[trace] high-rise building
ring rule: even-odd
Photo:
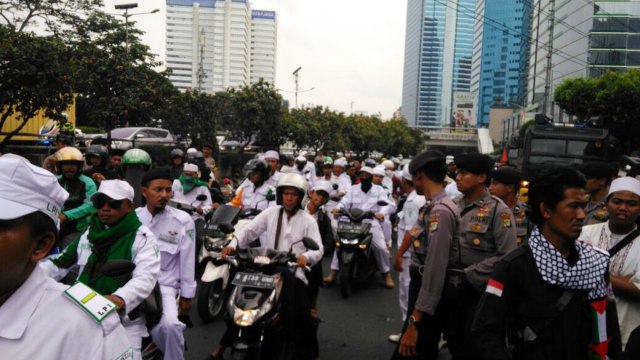
[[[277,23],[275,11],[252,10],[251,49],[250,82],[255,83],[261,78],[273,85],[275,80],[276,62],[277,34]]]
[[[476,0],[408,0],[403,83],[402,111],[410,126],[421,127],[436,127],[449,126],[452,119],[453,97],[455,92],[470,92],[471,62]]]
[[[477,94],[478,108],[477,118],[479,127],[487,127],[489,123],[489,115],[492,105],[500,106],[525,107],[529,54],[532,6],[532,0],[515,0],[511,1],[495,0],[478,0],[473,53],[471,92]]]
[[[166,67],[172,71],[169,78],[175,86],[182,90],[195,89],[211,93],[224,90],[228,88],[249,84],[252,79],[252,39],[253,13],[247,0],[166,0],[167,8],[166,51]],[[261,49],[256,55],[262,77],[267,78],[268,70],[265,65],[265,58],[273,59],[272,68],[275,75],[275,29],[270,32],[274,38],[272,47],[261,45]],[[265,37],[261,23],[258,32],[261,37]],[[270,12],[273,18],[271,22],[275,25],[275,12]],[[261,44],[267,41],[260,39]]]

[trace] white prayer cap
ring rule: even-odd
[[[186,152],[188,154],[193,154],[199,151],[195,148],[188,148]]]
[[[383,176],[385,176],[385,167],[383,166],[376,166],[372,171],[372,175]]]
[[[413,181],[412,176],[409,171],[409,164],[406,164],[403,169],[402,173],[402,177],[407,180],[409,181]]]
[[[299,155],[295,160],[299,162],[306,162],[307,160],[303,155]]]
[[[198,166],[194,164],[190,163],[185,163],[183,168],[183,172],[187,171],[188,172],[198,172],[199,170]]]
[[[270,150],[264,153],[264,159],[267,160],[269,159],[278,160],[279,162],[280,158],[278,152],[273,150]]]
[[[0,157],[0,189],[0,220],[11,220],[39,211],[47,215],[58,225],[59,215],[69,195],[59,184],[55,176],[47,170],[33,165],[25,158],[12,154],[8,154]]]
[[[347,163],[345,159],[343,158],[338,158],[340,159],[336,159],[333,164],[335,166],[346,167]]]
[[[620,191],[628,191],[640,196],[640,180],[632,177],[623,177],[613,180],[609,189],[609,196],[614,193]]]
[[[365,172],[369,174],[373,175],[373,168],[366,166],[364,166],[359,169],[359,172]]]
[[[332,184],[327,181],[321,180],[322,181],[317,181],[314,185],[312,189],[312,191],[323,191],[327,193],[327,195],[330,195],[332,191]]]
[[[120,180],[103,180],[97,192],[91,196],[91,200],[95,199],[99,194],[103,194],[114,200],[120,200],[127,199],[133,202],[134,196],[134,190],[128,182]]]

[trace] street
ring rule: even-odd
[[[321,288],[318,303],[319,311],[322,322],[319,330],[320,358],[325,360],[340,359],[389,359],[394,349],[394,345],[387,340],[388,335],[400,331],[402,324],[398,301],[397,278],[397,272],[393,272],[396,286],[393,290],[386,289],[379,273],[363,287],[354,288],[352,295],[347,299],[341,298],[339,289],[335,286],[327,288]],[[205,325],[200,320],[194,307],[191,312],[194,328],[185,330],[185,336],[187,344],[186,360],[201,360],[206,359],[207,354],[213,350],[218,340],[222,336],[225,327],[222,319]],[[325,256],[323,260],[323,268],[326,274],[329,268],[331,257]],[[441,354],[440,359],[444,360],[449,358],[447,354]]]

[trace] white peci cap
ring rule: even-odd
[[[264,153],[264,159],[267,160],[269,159],[278,160],[279,162],[280,158],[278,152],[273,150],[270,150]]]
[[[385,167],[383,166],[376,166],[372,171],[372,175],[383,176],[385,176]]]
[[[198,166],[194,164],[190,163],[185,163],[183,167],[183,173],[184,171],[193,172],[198,172],[199,170]]]
[[[330,195],[333,190],[332,184],[327,181],[321,180],[322,181],[317,181],[314,185],[312,189],[312,191],[323,191]]]
[[[402,177],[407,180],[409,181],[413,181],[413,179],[411,174],[409,171],[409,164],[406,164],[403,169],[402,173]]]
[[[335,166],[346,167],[347,163],[347,161],[343,158],[338,158],[340,159],[336,159],[333,164]]]
[[[134,190],[128,182],[120,180],[103,180],[97,192],[91,196],[91,200],[95,199],[99,194],[103,194],[114,200],[120,200],[127,199],[133,202],[134,196]]]
[[[608,196],[618,191],[628,191],[640,196],[640,180],[632,177],[621,177],[613,180],[610,186]]]
[[[362,166],[359,170],[359,172],[365,172],[369,174],[373,175],[373,168],[366,166]]]
[[[12,154],[7,154],[0,157],[0,189],[0,220],[12,220],[34,212],[39,211],[50,217],[57,226],[59,222],[59,215],[69,195],[59,184],[55,176],[47,170],[33,165],[25,158]]]

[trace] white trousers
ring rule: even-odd
[[[382,231],[380,224],[376,221],[371,223],[371,227],[370,231],[372,235],[372,242],[371,242],[375,257],[379,268],[382,273],[386,273],[390,271],[390,254],[387,247]],[[331,264],[331,270],[335,271],[339,270],[339,262],[337,256],[337,249],[334,253],[333,258]]]
[[[410,251],[406,251],[403,257],[403,263],[402,270],[399,274],[399,304],[403,321],[406,319],[408,308],[409,287],[410,281],[410,274],[409,270],[411,263],[411,258]],[[404,235],[405,231],[398,228],[398,238],[401,239]]]
[[[159,323],[151,330],[151,334],[153,341],[160,349],[164,355],[164,359],[171,360],[184,360],[184,336],[183,332],[186,326],[178,320],[178,309],[176,301],[178,293],[176,288],[161,285],[163,313]]]

